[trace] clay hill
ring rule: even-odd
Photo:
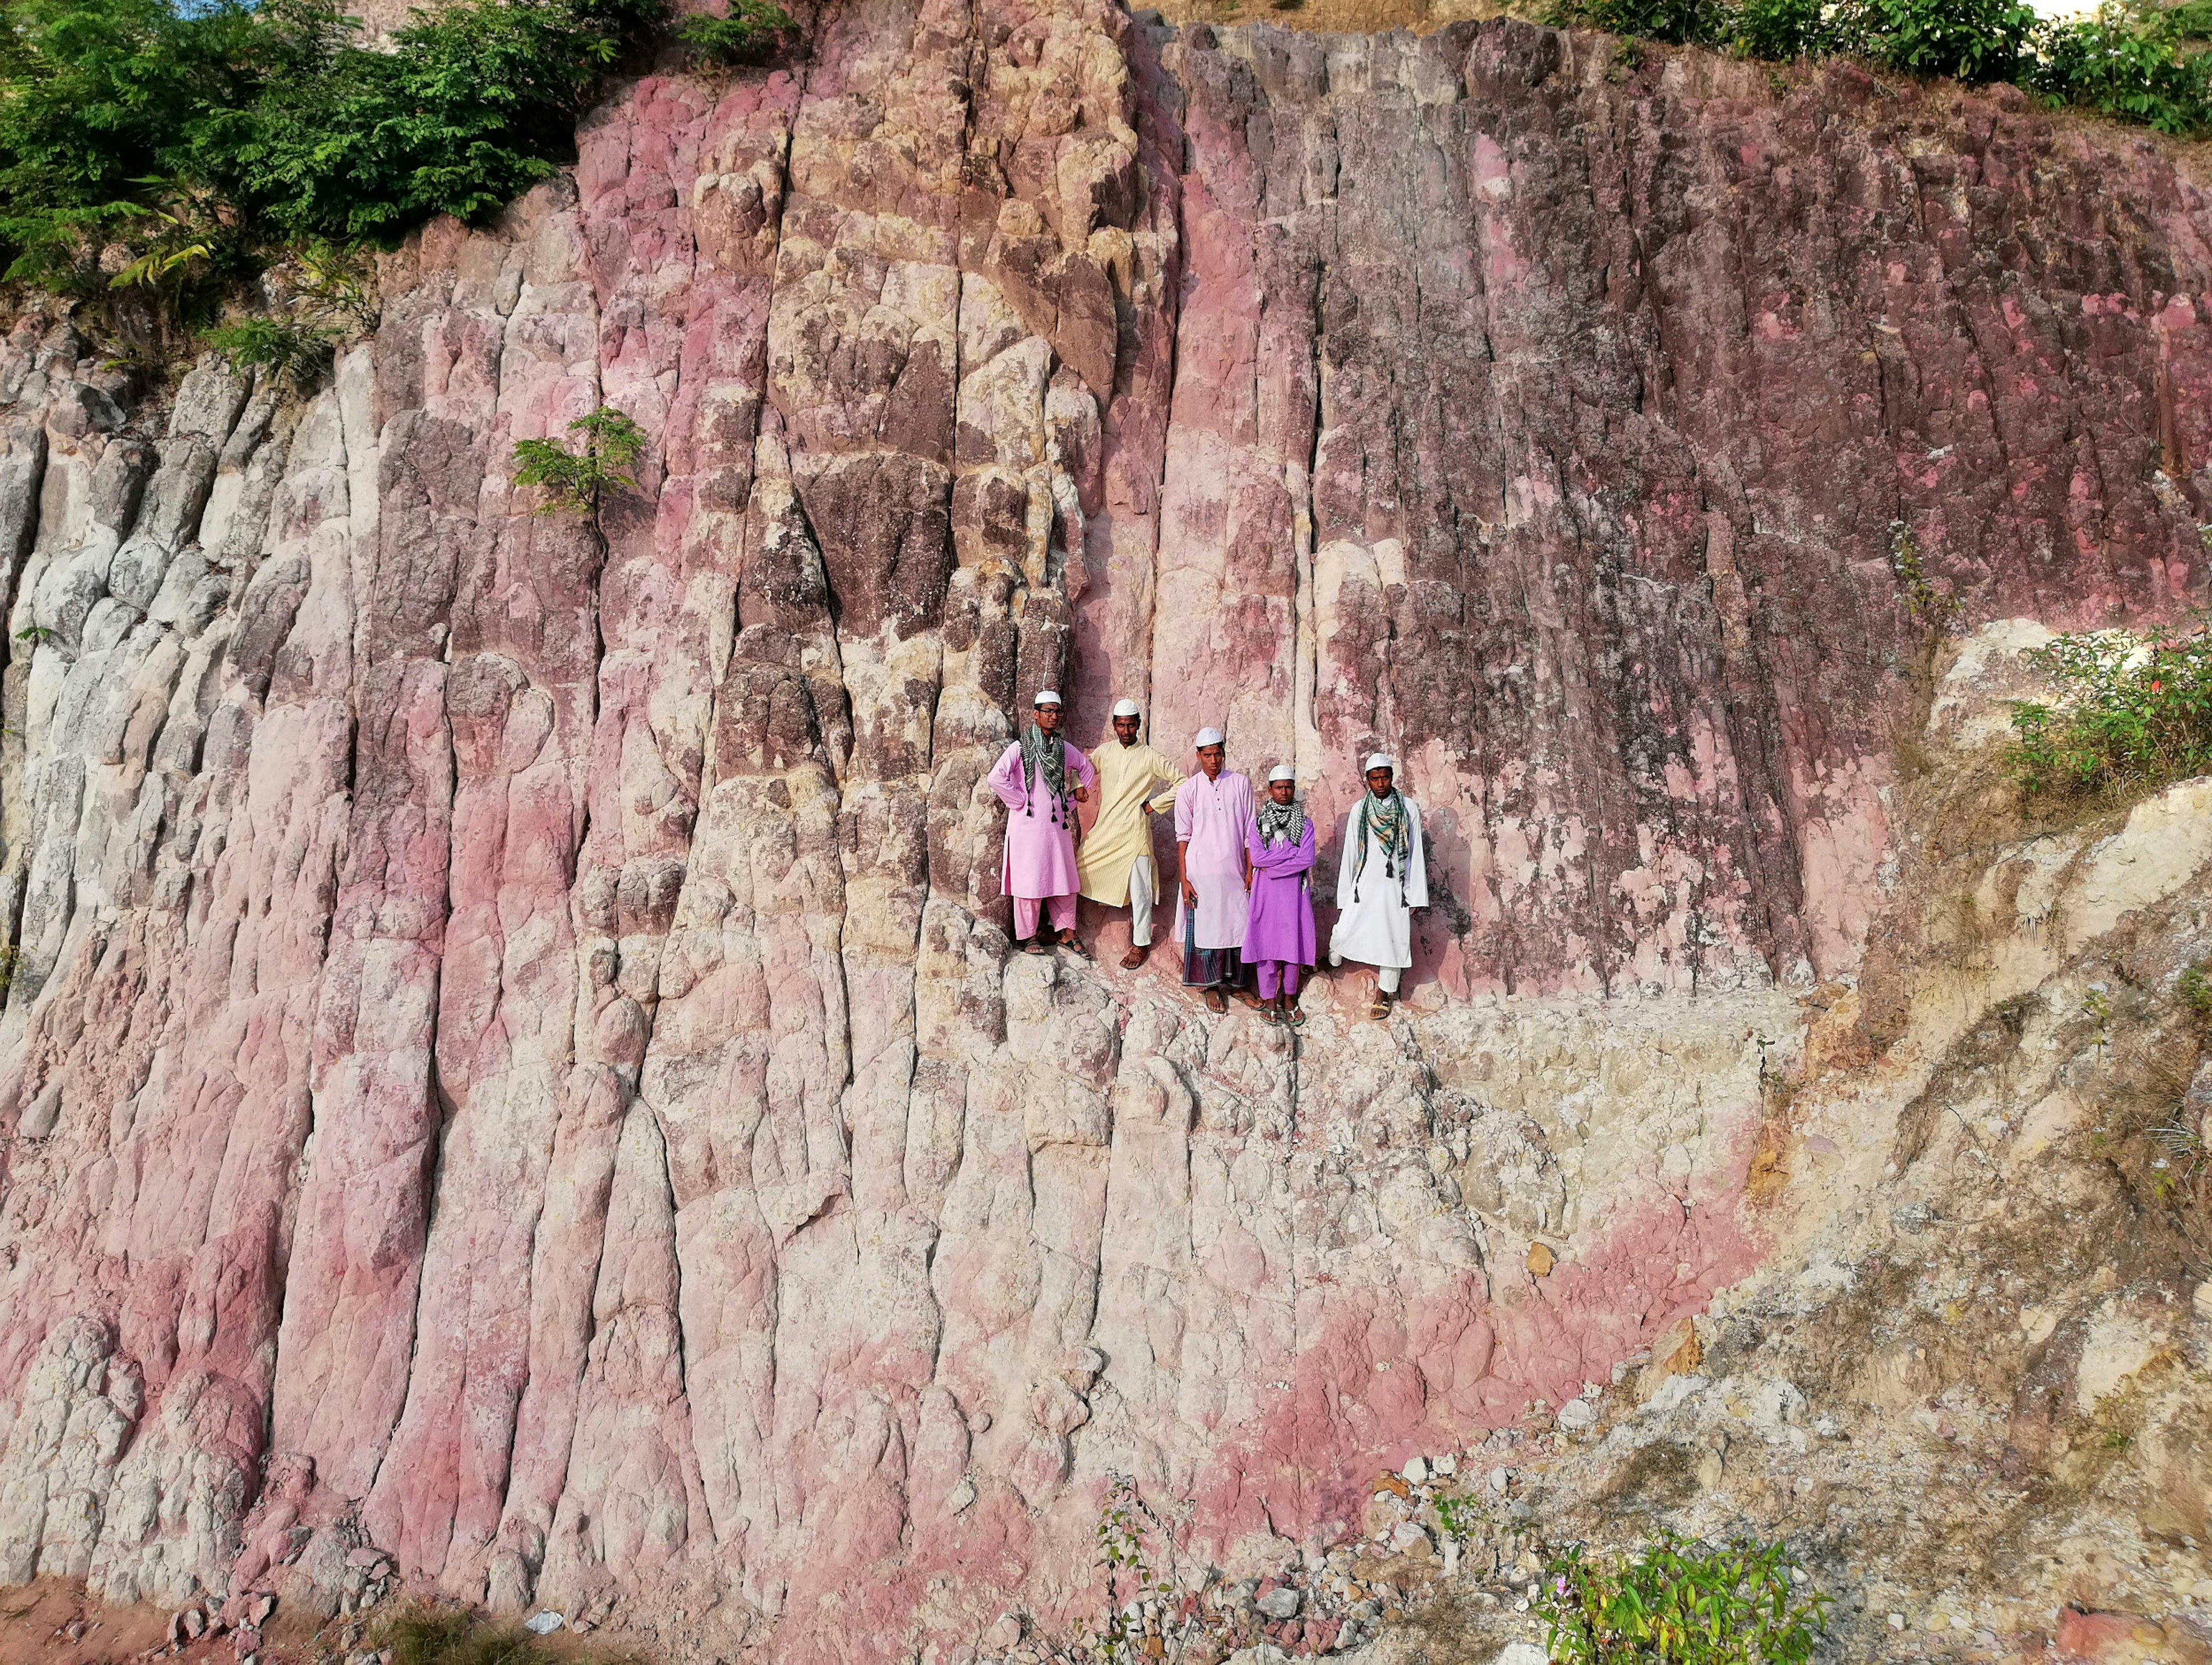
[[[1167,23],[1096,0],[853,0],[805,14],[805,47],[771,69],[630,82],[579,133],[580,161],[483,229],[439,223],[384,261],[382,320],[306,393],[204,361],[151,380],[50,315],[25,315],[0,355],[0,540],[9,599],[0,766],[0,914],[14,948],[0,1037],[0,1577],[226,1627],[221,1652],[304,1658],[387,1589],[560,1615],[665,1660],[959,1665],[1041,1660],[1098,1607],[1092,1530],[1115,1476],[1159,1516],[1164,1595],[1136,1618],[1176,1658],[1255,1647],[1463,1664],[1534,1640],[1518,1607],[1548,1547],[1684,1530],[1779,1536],[1839,1605],[1828,1658],[2203,1660],[2212,1643],[2204,1193],[2172,1122],[2207,1108],[2187,970],[2211,951],[2212,782],[2068,818],[2024,810],[1990,757],[2048,631],[2182,618],[2205,598],[2212,489],[2212,196],[2141,136],[1835,65],[1787,72],[1499,21],[1370,37]],[[1170,948],[1124,972],[1125,923],[1085,913],[1099,962],[1011,954],[989,767],[1043,683],[1089,746],[1126,695],[1171,756],[1216,723],[1238,769],[1295,763],[1332,876],[1363,753],[1387,746],[1427,817],[1431,891],[1403,1008],[1378,1024],[1349,970],[1316,986],[1299,1036],[1188,999]],[[648,435],[639,487],[589,516],[537,513],[512,449],[606,403]]]

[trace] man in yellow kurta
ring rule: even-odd
[[[1101,744],[1091,756],[1097,774],[1098,814],[1079,848],[1078,867],[1080,896],[1113,907],[1129,906],[1132,911],[1132,945],[1120,963],[1127,969],[1142,965],[1152,940],[1152,919],[1158,887],[1149,815],[1173,805],[1182,772],[1139,737],[1142,714],[1133,700],[1123,699],[1114,707],[1111,723],[1116,744]],[[1164,782],[1170,789],[1156,798],[1150,797],[1155,786]]]

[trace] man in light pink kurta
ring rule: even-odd
[[[1032,720],[1020,738],[1008,746],[988,777],[990,785],[1009,812],[1002,871],[1002,893],[1012,898],[1015,935],[1029,953],[1044,953],[1047,945],[1038,932],[1040,903],[1048,908],[1055,942],[1085,958],[1090,957],[1074,936],[1079,882],[1075,848],[1078,829],[1075,804],[1087,800],[1096,772],[1085,756],[1060,738],[1061,707],[1057,691],[1045,689],[1035,696]]]
[[[1243,984],[1241,956],[1249,906],[1245,874],[1245,842],[1255,818],[1254,794],[1248,778],[1224,769],[1225,746],[1220,732],[1208,726],[1195,738],[1199,768],[1176,791],[1176,817],[1182,900],[1177,933],[1185,945],[1183,983],[1203,990],[1206,1006],[1217,1012],[1226,1010],[1225,993],[1251,1001]]]

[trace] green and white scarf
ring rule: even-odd
[[[1353,870],[1354,901],[1358,900],[1358,886],[1368,853],[1368,835],[1371,829],[1384,854],[1386,877],[1402,879],[1407,872],[1410,851],[1410,818],[1403,796],[1395,787],[1387,796],[1378,799],[1371,791],[1363,794],[1358,818],[1358,845]]]

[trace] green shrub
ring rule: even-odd
[[[2183,970],[2177,982],[2177,995],[2185,1009],[2199,1022],[2212,1020],[2212,961],[2200,961],[2191,964]]]
[[[2019,73],[2038,27],[2035,12],[2019,0],[1858,0],[1846,12],[1840,48],[1858,52],[1888,69],[1918,76],[1949,76],[1970,83],[2011,79]]]
[[[1706,0],[1577,0],[1562,9],[1559,21],[1627,36],[1681,45],[1710,39],[1714,9]]]
[[[579,436],[581,445],[574,450],[552,440],[535,439],[519,441],[514,448],[516,485],[539,488],[544,495],[538,513],[585,513],[596,520],[605,495],[612,490],[636,490],[638,483],[629,470],[644,453],[647,437],[634,422],[610,406],[604,405],[568,424],[568,432]]]
[[[2134,27],[2114,12],[2054,24],[2044,32],[2039,55],[2022,80],[2050,99],[2177,135],[2198,133],[2212,124],[2212,55],[2184,50],[2176,26]]]
[[[1479,1498],[1466,1493],[1447,1492],[1436,1497],[1434,1504],[1439,1521],[1447,1534],[1458,1538],[1472,1538],[1490,1522],[1489,1510]]]
[[[1554,0],[1552,21],[1675,44],[1699,44],[1771,62],[1840,54],[1860,57],[1884,69],[1917,76],[1950,76],[1972,84],[2012,79],[2055,105],[2069,105],[2181,136],[2212,131],[2212,54],[2197,44],[2212,36],[2212,0],[2192,0],[2162,10],[2149,0],[2107,5],[2091,16],[2045,23],[2021,0]]]
[[[209,330],[203,336],[208,345],[225,356],[234,371],[262,368],[304,391],[329,364],[339,331],[328,326],[286,319],[261,318]]]
[[[1940,630],[1948,622],[1954,608],[1951,599],[1937,587],[1927,571],[1924,556],[1908,524],[1901,520],[1891,522],[1891,563],[1900,586],[1906,613],[1917,623]]]
[[[726,17],[698,13],[684,17],[676,32],[694,64],[726,68],[763,63],[796,29],[788,14],[769,0],[732,0]]]
[[[364,47],[337,0],[12,0],[0,39],[0,264],[8,277],[80,298],[114,288],[159,289],[168,310],[181,313],[265,265],[287,246],[392,240],[437,213],[478,219],[550,172],[572,151],[574,122],[597,95],[603,80],[662,20],[665,0],[447,0],[393,33],[387,51]]]
[[[2186,635],[2119,630],[2062,635],[2032,655],[2032,660],[2061,688],[2061,702],[2016,702],[2012,711],[2013,738],[2005,753],[2008,769],[2028,793],[2135,793],[2154,789],[2167,781],[2212,770],[2212,634],[2202,629]]]
[[[357,246],[338,244],[325,239],[312,239],[292,252],[289,288],[301,301],[322,313],[344,320],[356,330],[374,329],[380,314],[370,264]]]
[[[661,11],[657,0],[453,0],[394,33],[390,52],[338,47],[308,73],[275,78],[250,108],[210,114],[196,139],[201,163],[232,184],[238,198],[284,236],[386,240],[439,213],[477,220],[550,173],[572,147],[574,121],[588,107],[603,75]]]
[[[1550,1657],[1561,1665],[1805,1665],[1824,1630],[1830,1598],[1818,1594],[1794,1597],[1785,1567],[1784,1547],[1738,1540],[1717,1549],[1668,1533],[1624,1563],[1590,1558],[1577,1546],[1550,1562],[1534,1607],[1545,1623]]]
[[[1830,32],[1820,0],[1744,0],[1729,14],[1726,44],[1733,50],[1753,58],[1784,62],[1828,50]]]

